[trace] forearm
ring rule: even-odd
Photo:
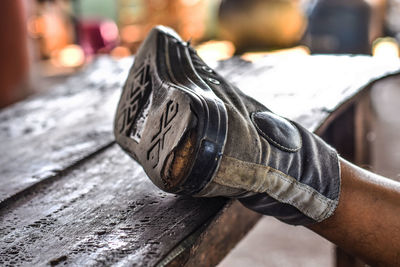
[[[400,184],[388,179],[369,172],[355,166],[341,159],[341,175],[342,179],[341,194],[338,207],[334,215],[323,222],[308,227],[326,238],[345,250],[375,265],[395,266],[400,266]]]

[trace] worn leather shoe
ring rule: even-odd
[[[201,60],[189,43],[185,42],[172,30],[166,27],[158,26],[152,30],[140,48],[123,90],[115,118],[114,133],[118,144],[133,158],[139,162],[155,185],[168,192],[205,197],[222,196],[238,198],[246,206],[261,213],[274,216],[281,220],[291,224],[307,224],[324,220],[333,214],[338,204],[340,188],[340,172],[337,152],[319,138],[296,123],[274,114],[264,106],[246,95],[219,75]]]

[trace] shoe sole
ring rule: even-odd
[[[213,92],[207,83],[203,80],[195,69],[188,44],[184,43],[176,33],[166,27],[158,26],[152,30],[137,53],[134,63],[123,89],[114,124],[114,133],[118,144],[132,157],[140,163],[151,180],[160,188],[168,192],[192,195],[204,188],[211,180],[214,173],[218,166],[223,152],[227,134],[227,114],[224,104]],[[204,64],[203,69],[209,72],[214,72]]]

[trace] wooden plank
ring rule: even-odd
[[[130,64],[114,63],[106,60],[57,89],[1,112],[0,134],[2,154],[0,158],[0,187],[3,203],[0,207],[0,265],[30,264],[121,265],[154,265],[169,256],[173,249],[189,243],[180,255],[192,255],[188,264],[199,264],[206,253],[211,240],[216,240],[215,249],[227,242],[226,248],[209,257],[210,263],[218,262],[235,242],[257,221],[258,215],[240,216],[246,214],[243,208],[234,203],[229,205],[221,212],[227,201],[223,199],[196,199],[165,194],[152,185],[138,164],[128,158],[113,142],[111,131],[113,115],[120,88]],[[330,58],[336,68],[322,86],[306,86],[319,67],[313,56],[298,61],[272,58],[253,64],[236,59],[221,63],[217,68],[241,88],[279,113],[296,120],[314,131],[336,114],[337,107],[346,103],[360,91],[368,79],[357,79],[357,85],[341,84],[332,85],[343,73],[340,65],[351,62],[348,57]],[[374,70],[374,62],[364,58],[351,65],[357,72],[364,72],[356,68],[373,69],[376,76],[397,71],[398,65],[388,66],[380,70]],[[226,233],[218,237],[218,232],[224,230],[232,233],[232,239],[225,239]],[[292,64],[300,69],[287,69]],[[299,99],[298,103],[293,103],[293,98]],[[174,258],[170,263],[179,261]]]
[[[15,202],[0,210],[0,265],[42,265],[59,263],[78,265],[110,265],[116,263],[123,265],[151,266],[155,264],[183,239],[209,219],[210,215],[217,213],[227,201],[223,198],[211,199],[197,199],[164,193],[157,189],[146,176],[140,166],[125,155],[116,144],[106,151],[100,153],[75,169],[67,172],[51,184],[41,184]]]
[[[246,208],[237,201],[232,200],[221,210],[215,216],[205,227],[201,228],[189,237],[184,240],[179,246],[173,249],[163,261],[158,264],[158,266],[191,266],[195,267],[200,266],[216,266],[221,260],[245,235],[256,223],[260,219],[261,215]],[[182,244],[186,245],[182,248]]]
[[[114,139],[112,132],[112,122],[119,96],[120,89],[127,75],[132,59],[117,62],[108,58],[100,58],[95,63],[82,73],[70,79],[66,83],[46,92],[22,102],[0,112],[0,146],[1,150],[0,159],[0,203],[36,183],[54,176],[89,155],[110,144]]]
[[[121,87],[133,60],[114,61],[106,58],[100,58],[92,67],[55,89],[9,108],[0,112],[0,146],[3,152],[0,156],[0,190],[0,203],[40,181],[50,178],[100,149],[109,145],[113,141],[112,130],[112,122]],[[257,99],[277,113],[300,122],[310,130],[316,130],[338,106],[356,94],[363,85],[373,78],[396,71],[399,64],[385,64],[367,57],[344,57],[323,56],[301,57],[288,60],[283,57],[266,57],[254,64],[235,58],[222,63],[217,66],[218,71],[236,84],[247,93]],[[321,71],[320,67],[325,61],[329,69]]]
[[[278,114],[296,121],[312,131],[316,131],[324,122],[334,118],[341,107],[356,96],[367,85],[372,81],[384,76],[399,73],[400,61],[386,61],[378,60],[368,56],[339,56],[319,55],[317,56],[297,56],[292,57],[276,56],[269,56],[252,64],[242,62],[238,59],[220,63],[219,68],[220,73],[226,76],[247,94],[253,97]],[[227,67],[232,64],[236,64],[237,68]]]

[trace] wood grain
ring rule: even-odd
[[[112,121],[122,85],[129,70],[132,60],[115,61],[101,57],[97,62],[81,73],[56,88],[0,112],[0,265],[109,265],[148,266],[170,264],[204,265],[217,263],[254,224],[260,216],[246,210],[237,203],[220,198],[214,199],[196,199],[163,193],[152,184],[138,164],[126,156],[114,142],[112,134]],[[380,64],[368,57],[313,56],[300,58],[268,57],[255,63],[246,62],[237,58],[218,63],[216,69],[246,92],[278,113],[298,121],[312,131],[316,131],[346,110],[340,109],[354,99],[371,80],[399,71],[399,64]],[[209,254],[210,248],[214,248],[214,254]]]
[[[226,204],[226,199],[196,199],[169,194],[162,192],[152,185],[140,166],[123,153],[117,145],[113,146],[88,160],[75,169],[67,172],[51,184],[42,184],[7,207],[0,210],[0,265],[19,265],[23,264],[46,265],[57,259],[68,264],[83,265],[109,265],[115,263],[143,266],[154,265],[173,247],[209,219],[211,215],[216,213]]]
[[[104,58],[101,58],[80,74],[70,79],[65,83],[44,93],[17,104],[0,112],[0,147],[2,152],[0,156],[0,203],[36,183],[54,176],[93,153],[113,142],[112,127],[112,122],[119,96],[120,89],[127,75],[132,60],[124,60],[119,62]]]
[[[260,102],[279,115],[295,120],[311,131],[317,131],[324,122],[330,120],[329,116],[335,117],[342,106],[347,104],[365,88],[370,83],[388,75],[398,74],[400,66],[400,61],[383,61],[367,56],[343,56],[319,55],[317,56],[296,56],[292,57],[278,56],[267,56],[253,64],[236,59],[230,59],[218,65],[218,69],[221,74],[226,76],[243,91]]]

